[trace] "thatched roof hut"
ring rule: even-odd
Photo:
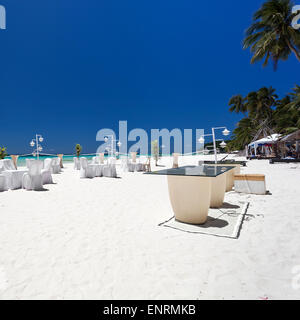
[[[281,138],[279,141],[286,142],[295,143],[296,141],[300,141],[300,129],[292,133]]]
[[[281,138],[279,140],[277,144],[277,147],[281,157],[286,157],[288,154],[289,149],[290,151],[290,146],[293,146],[293,148],[295,155],[296,158],[299,158],[300,154],[300,130],[298,130]]]

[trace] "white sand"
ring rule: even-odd
[[[5,299],[229,299],[235,298],[242,299],[300,299],[300,291],[292,288],[293,268],[300,265],[300,243],[299,239],[300,225],[300,166],[289,164],[270,165],[267,161],[251,161],[242,172],[266,174],[267,187],[273,195],[260,196],[242,195],[231,192],[226,195],[225,202],[241,199],[250,201],[249,214],[244,222],[239,239],[235,240],[198,234],[189,234],[157,225],[173,215],[168,196],[166,176],[147,176],[140,173],[120,173],[121,179],[98,178],[92,179],[79,179],[79,175],[69,164],[61,175],[54,175],[55,184],[45,186],[50,191],[38,192],[19,190],[0,193],[0,298]],[[187,162],[194,165],[198,159],[194,157]]]

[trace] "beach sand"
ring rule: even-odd
[[[239,194],[232,192],[226,194],[225,201],[249,201],[250,205],[238,239],[229,239],[200,234],[189,234],[157,225],[173,216],[168,194],[166,177],[120,172],[120,179],[105,178],[81,179],[71,164],[67,164],[62,174],[53,176],[55,184],[45,186],[49,191],[39,192],[17,190],[0,193],[0,299],[300,299],[300,291],[292,285],[295,280],[294,268],[300,265],[300,243],[299,239],[300,221],[300,165],[290,164],[278,164],[270,165],[268,161],[248,161],[248,166],[242,169],[242,173],[262,173],[266,175],[267,188],[271,194],[263,196]],[[184,164],[196,164],[201,156],[188,157]],[[159,163],[170,165],[170,159],[165,158]]]

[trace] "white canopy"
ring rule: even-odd
[[[264,144],[274,144],[279,139],[281,135],[279,134],[273,134],[273,135],[266,137],[263,138],[256,141],[250,143],[249,146],[252,147],[256,147],[261,144],[263,145]]]
[[[256,157],[257,153],[257,150],[258,146],[262,146],[270,144],[274,144],[277,140],[278,141],[281,135],[279,134],[273,134],[270,136],[268,136],[253,142],[252,142],[247,146],[254,149],[255,155]],[[268,151],[267,148],[263,148],[267,150],[264,151]]]

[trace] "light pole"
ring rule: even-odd
[[[215,164],[217,164],[217,154],[216,143],[215,134],[215,130],[221,129],[225,129],[222,132],[222,133],[224,136],[228,136],[230,133],[230,131],[225,127],[215,127],[217,128],[212,128],[212,134],[210,134],[202,135],[198,140],[199,143],[204,143],[205,139],[203,138],[206,136],[212,136],[213,138],[214,153],[215,159]],[[222,143],[220,145],[221,147],[225,147],[226,145],[226,144],[223,140]]]
[[[40,134],[36,134],[35,139],[32,139],[31,143],[30,141],[30,146],[33,147],[37,146],[36,147],[36,148],[33,152],[33,156],[37,155],[37,160],[39,160],[39,154],[43,149],[40,143],[43,142],[44,138]]]
[[[111,156],[115,155],[114,154],[114,142],[117,142],[117,146],[120,148],[122,144],[119,140],[114,139],[114,136],[113,135],[109,135],[105,137],[104,136],[104,140],[106,143],[109,139],[110,137],[111,141],[111,148],[110,146]],[[116,152],[117,154],[117,151]]]

